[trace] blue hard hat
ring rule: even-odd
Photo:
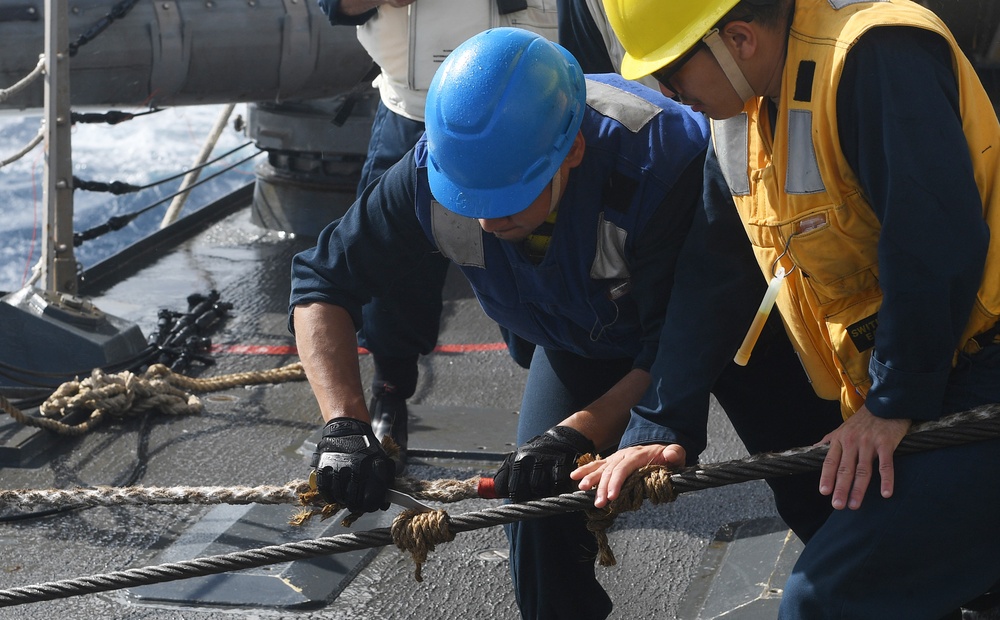
[[[579,64],[567,50],[534,33],[519,28],[496,28],[477,34],[451,52],[434,75],[427,94],[425,124],[429,163],[427,172],[432,194],[443,206],[460,215],[476,218],[503,217],[524,210],[540,195],[568,154],[581,125],[586,103],[585,81]]]

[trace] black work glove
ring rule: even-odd
[[[497,497],[507,497],[517,502],[554,495],[576,490],[576,483],[569,478],[569,474],[577,467],[576,462],[580,455],[595,452],[595,446],[588,438],[574,429],[564,426],[555,426],[541,435],[534,437],[515,452],[508,455],[494,477],[494,488]]]
[[[312,465],[315,469],[317,491],[326,502],[344,505],[352,512],[369,512],[388,509],[390,503],[386,499],[386,492],[392,485],[395,475],[395,465],[385,452],[373,432],[370,424],[351,418],[335,418],[325,425],[322,436],[313,455]]]

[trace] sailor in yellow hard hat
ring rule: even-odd
[[[720,26],[737,23],[749,15],[759,26],[779,28],[787,24],[788,13],[780,0],[746,0],[742,3],[732,0],[697,2],[690,1],[676,2],[634,2],[607,0],[605,4],[609,20],[626,49],[621,70],[624,77],[635,80],[651,74],[669,91],[679,96],[674,78],[683,66],[689,76],[706,76],[706,69],[712,66],[721,71],[731,89],[713,89],[712,111],[705,109],[705,101],[686,100],[694,109],[706,112],[711,118],[723,118],[738,113],[743,103],[756,96],[761,88],[765,88],[781,75],[755,76],[753,87],[740,59],[744,52],[731,50],[724,41]],[[783,45],[776,45],[777,49],[757,50],[777,59],[783,52]]]
[[[816,492],[830,496],[834,512],[809,541],[785,589],[781,614],[788,618],[940,618],[1000,581],[1000,540],[994,529],[1000,513],[1000,442],[991,441],[893,459],[893,452],[913,422],[1000,401],[1000,346],[997,341],[1000,306],[1000,241],[1000,190],[1000,124],[978,76],[945,24],[930,11],[909,0],[605,0],[608,17],[626,52],[621,71],[626,78],[655,75],[665,92],[712,118],[715,152],[764,277],[780,281],[775,304],[818,396],[840,401],[844,423],[813,440],[830,444]],[[648,461],[675,464],[677,448],[628,429],[617,454],[573,473],[583,488],[598,486],[597,505],[615,496],[625,475]],[[676,422],[650,408],[632,415],[668,428]],[[929,485],[930,477],[971,473],[962,483]],[[706,338],[711,338],[712,316],[701,316]],[[771,386],[761,386],[761,398],[782,384],[779,376]]]

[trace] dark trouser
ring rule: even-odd
[[[607,618],[612,606],[610,599],[596,579],[594,564],[597,552],[596,539],[586,528],[582,511],[518,522],[505,526],[510,543],[510,565],[517,602],[525,620],[582,620]],[[519,419],[517,443],[522,445],[597,399],[631,370],[632,360],[593,360],[566,353],[536,347],[531,362]]]
[[[749,453],[778,452],[793,448],[813,445],[843,422],[839,402],[820,399],[815,394],[777,316],[774,312],[754,349],[746,368],[731,362],[713,387],[713,392]],[[799,538],[806,542],[820,528],[832,511],[830,499],[819,494],[819,471],[766,480],[773,492],[778,513]]]
[[[895,486],[892,498],[879,497],[880,478],[874,475],[861,509],[835,511],[805,548],[786,585],[780,611],[780,619],[873,619],[896,618],[935,620],[986,591],[1000,579],[1000,440],[990,440],[894,458]],[[951,376],[945,407],[946,413],[971,409],[979,405],[1000,402],[1000,346],[995,345],[970,358],[963,359]]]
[[[359,334],[359,343],[373,354],[375,365],[374,383],[387,382],[397,387],[396,393],[403,398],[409,398],[415,392],[418,373],[417,362],[418,356],[430,353],[437,343],[442,307],[442,293],[450,261],[439,254],[427,254],[413,270],[393,282],[390,295],[375,297],[362,308],[363,327]]]
[[[417,361],[419,356],[430,352],[437,342],[442,304],[441,296],[449,261],[436,255],[426,259],[414,272],[394,283],[390,294],[374,298],[362,308],[363,327],[359,334],[359,343],[372,353],[375,365],[374,384],[389,383],[396,387],[396,394],[408,399],[415,392],[418,374]],[[357,190],[359,196],[366,187],[406,154],[418,140],[424,131],[424,123],[406,118],[389,110],[380,101],[373,123],[368,151]]]
[[[357,195],[360,196],[365,188],[404,156],[416,143],[424,132],[424,123],[410,119],[392,112],[380,100],[373,122],[368,149],[357,189]]]

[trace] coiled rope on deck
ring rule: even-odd
[[[43,417],[30,416],[21,411],[0,394],[0,408],[21,424],[44,429],[65,435],[78,436],[90,431],[108,417],[137,416],[154,410],[171,415],[188,415],[200,413],[203,409],[201,401],[189,392],[202,393],[228,389],[232,387],[305,380],[305,373],[301,363],[294,363],[280,368],[262,371],[244,372],[208,378],[192,378],[172,371],[164,364],[153,364],[142,375],[128,371],[108,373],[96,368],[87,379],[64,382],[38,409]],[[84,418],[76,424],[65,423],[64,419],[79,416]]]
[[[583,491],[516,504],[507,504],[452,516],[440,510],[420,513],[405,511],[396,516],[392,527],[292,543],[167,564],[9,589],[0,591],[0,607],[17,605],[213,574],[392,544],[411,553],[417,566],[414,578],[421,580],[421,566],[435,545],[452,540],[457,533],[579,510],[588,511],[591,530],[598,536],[600,564],[607,566],[616,563],[605,533],[619,513],[636,509],[648,498],[654,503],[672,502],[680,493],[814,470],[821,465],[828,449],[824,446],[814,446],[777,453],[770,453],[672,473],[659,466],[646,467],[632,475],[625,483],[621,495],[602,510],[593,509],[593,493]],[[1000,437],[1000,405],[990,405],[914,426],[896,450],[897,455],[953,446]],[[475,497],[478,477],[463,481],[449,480],[440,485],[400,478],[397,488],[423,499],[454,501]],[[277,502],[290,502],[293,495],[300,504],[308,484],[300,480],[281,487],[266,487],[259,492]],[[186,496],[184,492],[148,490],[158,503],[196,503],[192,499],[208,499],[210,494]],[[30,501],[32,496],[22,491],[5,491],[0,493],[0,502]],[[259,488],[238,491],[239,504],[254,500]],[[138,503],[133,496],[126,503]]]

